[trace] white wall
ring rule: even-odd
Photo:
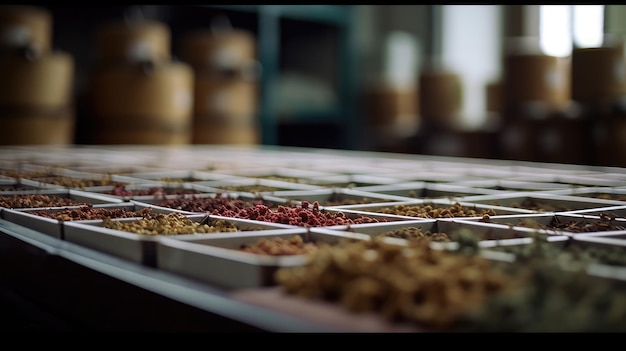
[[[357,32],[361,52],[363,72],[362,77],[364,84],[376,84],[383,79],[385,67],[385,42],[389,34],[399,31],[409,35],[415,39],[416,46],[421,53],[428,44],[428,17],[429,5],[357,5]]]
[[[605,15],[605,29],[606,33],[614,34],[623,38],[626,38],[626,5],[607,5]]]
[[[442,56],[442,62],[445,68],[460,75],[463,87],[462,116],[466,128],[479,128],[485,124],[487,115],[486,108],[486,85],[500,77],[501,71],[501,38],[502,28],[501,19],[502,9],[500,5],[443,5]]]

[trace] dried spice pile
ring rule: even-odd
[[[182,188],[174,188],[154,187],[146,189],[128,189],[125,184],[115,184],[114,188],[102,193],[112,195],[125,197],[136,196],[148,196],[161,197],[167,195],[176,195],[197,194],[202,193],[196,189]]]
[[[219,212],[224,212],[228,210],[233,210],[260,205],[273,206],[272,202],[261,199],[253,199],[233,198],[220,194],[214,197],[195,197],[168,199],[155,203],[158,206],[193,212],[210,212],[214,214],[219,214]]]
[[[110,175],[106,175],[101,179],[86,179],[73,177],[61,176],[56,176],[37,178],[31,179],[38,182],[56,185],[68,188],[83,189],[87,187],[102,186],[113,185],[117,182],[112,181]]]
[[[275,280],[286,293],[309,299],[337,302],[342,308],[355,313],[376,312],[391,321],[413,322],[420,327],[435,331],[492,332],[626,332],[626,293],[624,282],[590,276],[582,269],[564,271],[557,263],[560,259],[548,252],[540,257],[536,255],[517,266],[484,259],[474,254],[430,249],[427,241],[415,241],[406,246],[395,245],[376,240],[344,243],[320,248],[311,257],[311,261],[306,266],[282,268],[275,273]]]
[[[615,194],[605,193],[603,194],[599,194],[595,197],[599,199],[611,200],[626,201],[626,194]]]
[[[309,184],[310,182],[305,179],[293,177],[274,175],[268,175],[264,176],[260,176],[254,177],[260,179],[272,180],[288,182],[295,183],[300,183]]]
[[[46,171],[36,170],[38,171],[18,170],[4,169],[0,170],[0,174],[8,177],[20,179],[20,178],[27,179],[31,179],[43,177],[54,177],[58,175],[51,171]]]
[[[503,205],[498,202],[492,202],[491,204],[499,206],[506,206],[510,207],[526,209],[535,211],[540,212],[547,212],[568,211],[572,209],[567,206],[563,205],[551,204],[544,202],[531,198],[526,198],[520,202],[515,202],[507,205]]]
[[[565,268],[583,266],[593,263],[626,267],[626,246],[608,245],[596,245],[578,241],[571,237],[567,241],[552,242],[548,242],[545,237],[535,236],[531,244],[498,246],[492,249],[500,251],[511,253],[516,255],[516,260],[520,262],[527,262],[538,259],[550,260]]]
[[[218,185],[217,187],[224,190],[231,191],[248,192],[252,193],[265,192],[270,192],[279,190],[281,189],[273,186],[261,185],[242,185],[220,186]]]
[[[365,204],[382,202],[392,202],[388,199],[378,199],[362,197],[360,198],[349,198],[344,194],[333,192],[335,193],[330,194],[328,198],[324,200],[320,201],[318,199],[318,203],[323,206],[337,206],[346,205]],[[305,200],[299,200],[302,201],[307,201]]]
[[[13,208],[29,208],[50,207],[79,206],[90,205],[84,202],[79,202],[70,198],[52,195],[36,194],[15,194],[17,195],[5,196],[0,196],[0,207],[15,209]]]
[[[554,216],[548,224],[543,224],[530,217],[521,219],[516,223],[508,223],[509,226],[518,226],[538,229],[555,230],[573,233],[583,233],[609,231],[622,230],[626,230],[626,223],[614,220],[617,218],[613,215],[605,214],[600,214],[598,219],[583,218],[581,219],[571,219],[564,221],[558,216]],[[492,223],[492,220],[487,216],[486,216],[479,220],[486,223]]]
[[[450,206],[445,206],[429,204],[419,205],[410,205],[404,204],[381,208],[374,211],[377,212],[387,214],[425,218],[442,218],[465,217],[476,217],[485,215],[496,216],[496,211],[492,209],[480,209],[463,206],[457,202]]]
[[[315,201],[311,209],[308,201],[303,201],[300,206],[289,207],[280,205],[275,209],[269,207],[264,205],[257,205],[253,207],[241,208],[227,208],[223,206],[213,211],[212,214],[228,217],[232,217],[253,220],[306,227],[319,227],[324,226],[347,225],[370,223],[385,222],[387,220],[364,216],[355,216],[355,218],[349,218],[342,212],[333,212],[319,209],[319,203]]]
[[[204,224],[192,220],[180,213],[173,212],[166,214],[153,214],[137,220],[128,222],[116,221],[106,217],[103,221],[103,227],[111,229],[129,232],[137,234],[154,236],[157,235],[174,235],[225,232],[235,232],[239,231],[236,225],[226,220],[217,220],[209,224]]]
[[[307,298],[337,302],[351,312],[378,312],[391,321],[409,321],[434,330],[453,330],[462,315],[474,307],[479,306],[500,291],[513,288],[523,283],[523,278],[505,274],[494,262],[474,255],[459,255],[430,248],[427,241],[411,241],[408,246],[394,245],[376,239],[364,241],[343,242],[327,247],[320,247],[306,266],[283,268],[276,271],[275,280],[287,293]]]
[[[585,271],[566,272],[545,261],[540,262],[526,263],[525,267],[529,277],[527,282],[519,289],[504,291],[488,300],[483,304],[463,315],[459,322],[458,330],[466,332],[598,332],[603,333],[626,332],[626,296],[624,282],[590,276]]]
[[[284,239],[280,237],[264,238],[259,239],[256,243],[249,245],[242,245],[239,250],[250,253],[275,256],[294,255],[310,254],[315,252],[319,248],[316,243],[311,241],[307,242],[299,235],[295,235],[287,239]]]
[[[151,208],[145,208],[139,211],[131,211],[125,208],[95,208],[91,206],[82,206],[75,209],[68,209],[52,212],[42,210],[30,212],[32,214],[48,218],[56,219],[62,221],[91,220],[109,218],[120,218],[143,217],[151,213]]]
[[[28,190],[32,190],[33,188],[34,187],[27,186],[20,184],[14,184],[12,185],[8,185],[0,186],[0,191],[13,191]]]
[[[378,234],[377,237],[385,237],[398,238],[408,240],[427,240],[439,242],[448,242],[451,240],[446,233],[441,233],[437,232],[433,233],[429,231],[423,232],[420,227],[410,226],[405,227],[393,230]]]

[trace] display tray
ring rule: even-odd
[[[221,189],[214,189],[216,190],[204,192],[200,194],[170,195],[156,197],[152,196],[137,197],[130,200],[130,202],[167,209],[172,209],[189,213],[206,213],[218,209],[224,204],[226,209],[235,206],[254,207],[255,204],[264,204],[273,209],[279,205],[289,205],[288,199],[267,195],[257,194],[245,192],[228,192]]]
[[[600,208],[589,208],[577,210],[570,211],[569,213],[575,214],[601,216],[606,216],[610,218],[622,219],[626,219],[626,204],[622,204],[624,205],[619,205]]]
[[[177,224],[167,220],[159,220],[157,224],[153,222],[148,226],[141,226],[149,230],[168,230],[168,232],[147,234],[139,234],[131,228],[125,229],[112,229],[104,226],[104,220],[86,220],[80,221],[63,222],[64,240],[97,250],[149,266],[155,266],[157,261],[156,254],[156,243],[163,237],[174,236],[181,240],[188,236],[196,238],[201,238],[206,236],[233,235],[233,232],[198,233],[191,231],[179,233],[170,228]],[[233,224],[237,231],[260,231],[279,228],[292,228],[284,225],[201,214],[188,214],[177,212],[194,223],[212,225],[213,221],[223,219]],[[118,218],[112,220],[124,224],[133,223],[143,220],[139,218]],[[157,208],[159,213],[170,214],[176,211]],[[163,228],[154,228],[159,225]]]
[[[328,207],[334,210],[339,210],[348,213],[358,213],[370,215],[375,214],[382,214],[388,217],[397,219],[432,218],[471,218],[469,217],[481,218],[486,214],[492,217],[515,214],[533,213],[537,212],[521,208],[509,207],[461,201],[443,198],[437,198],[435,199],[418,199],[406,201],[397,201],[385,203],[371,204],[344,205]]]
[[[73,189],[25,189],[27,190],[7,191],[0,191],[0,210],[7,208],[43,208],[62,207],[70,205],[86,205],[123,203],[123,200],[109,197],[94,193]]]
[[[288,190],[309,190],[320,189],[321,187],[316,185],[305,183],[291,182],[282,180],[255,178],[237,177],[234,178],[211,181],[198,182],[198,184],[224,192],[232,192],[252,194],[265,194],[270,195],[274,192]]]
[[[389,185],[379,185],[359,187],[358,190],[368,192],[411,198],[413,199],[418,198],[440,198],[457,199],[467,196],[493,194],[503,193],[503,190],[483,188],[475,188],[463,186],[459,186],[443,183],[436,183],[424,181],[418,182],[406,182]]]
[[[288,182],[310,184],[314,183],[316,178],[336,175],[336,173],[311,170],[305,170],[282,167],[276,167],[271,169],[254,167],[256,168],[243,169],[230,172],[234,176],[238,176],[248,178],[254,178],[270,180],[284,181]]]
[[[560,183],[556,183],[533,181],[531,177],[527,177],[526,180],[498,179],[465,180],[448,183],[454,185],[474,188],[494,190],[499,190],[508,192],[525,191],[545,191],[568,190],[579,185]]]
[[[478,221],[483,221],[489,223],[501,224],[509,227],[526,228],[548,234],[567,235],[581,235],[589,233],[599,233],[626,232],[626,219],[620,218],[610,218],[599,216],[571,213],[539,213],[524,215],[510,215],[496,216],[488,218],[465,218],[459,220]]]
[[[287,245],[296,237],[304,243],[316,246],[324,244],[331,245],[340,240],[366,240],[370,238],[362,235],[344,232],[337,232],[317,228],[309,229],[299,228],[297,229],[278,229],[264,232],[212,235],[200,237],[172,238],[162,238],[157,244],[157,267],[201,280],[228,289],[247,288],[276,285],[274,278],[275,271],[281,267],[304,266],[308,261],[307,254],[299,250],[300,245]],[[260,251],[250,252],[245,252],[240,249],[245,246],[255,248]],[[281,240],[276,246],[267,247],[275,240]],[[284,250],[280,250],[283,246],[289,246]],[[260,241],[265,244],[259,246]]]
[[[566,184],[572,187],[606,186],[607,187],[621,187],[626,186],[626,180],[624,179],[612,178],[590,173],[584,174],[555,174],[537,173],[533,175],[526,175],[522,176],[518,175],[509,179],[513,180],[530,181],[555,184]]]
[[[620,201],[626,203],[626,187],[618,187],[618,188],[599,186],[593,186],[589,187],[582,187],[546,192],[548,193],[572,196],[586,197],[610,200],[616,201]]]
[[[41,187],[29,184],[24,184],[19,181],[20,180],[6,178],[8,179],[0,179],[0,191],[15,191],[30,190],[34,190],[41,189]]]
[[[3,209],[2,218],[22,226],[36,230],[48,235],[64,240],[64,222],[69,221],[78,221],[100,220],[104,217],[116,218],[129,217],[141,217],[144,211],[148,210],[152,213],[187,212],[164,208],[143,203],[132,203],[127,203],[94,204],[87,206],[72,206],[49,208],[7,209]],[[62,214],[66,214],[61,220],[57,217]]]
[[[148,184],[138,184],[126,185],[122,184],[97,187],[91,188],[90,192],[101,194],[108,197],[112,197],[126,201],[131,200],[149,200],[182,195],[198,195],[208,193],[214,193],[218,190],[196,185],[192,183],[171,183],[157,184],[152,183]]]
[[[325,189],[310,190],[276,191],[272,193],[273,197],[285,199],[291,204],[301,204],[303,200],[312,203],[317,201],[321,207],[337,206],[353,204],[383,203],[397,201],[408,201],[412,198],[393,195],[383,193],[371,192],[349,189]]]
[[[50,254],[62,256],[64,245],[82,248],[99,254],[75,259],[89,267],[102,255],[155,273],[155,291],[192,305],[206,297],[202,290],[219,289],[233,301],[270,310],[332,329],[376,332],[479,331],[626,331],[626,200],[626,169],[619,168],[393,154],[342,150],[197,145],[187,147],[94,145],[82,147],[41,148],[25,146],[6,146],[0,149],[0,200],[6,196],[37,194],[72,200],[80,204],[1,207],[2,220],[60,242]],[[40,210],[50,215],[83,208],[149,211],[150,216],[65,220],[42,216]],[[67,189],[41,180],[54,175],[86,180],[106,180],[114,183]],[[176,279],[201,287],[192,293],[176,294]],[[158,287],[159,274],[176,278],[161,282],[168,288]],[[28,236],[21,248],[38,240],[37,236]],[[268,330],[290,329],[286,326],[277,327],[266,320]],[[20,172],[47,175],[42,177],[21,177]],[[243,246],[255,246],[256,252],[243,252]],[[202,307],[213,313],[211,303]],[[575,300],[571,291],[584,298]]]
[[[98,187],[117,184],[122,184],[129,185],[141,183],[157,183],[153,181],[122,175],[106,173],[98,173],[78,171],[67,169],[55,168],[49,166],[42,170],[38,170],[34,168],[30,170],[21,169],[13,171],[10,175],[25,185],[47,189],[74,189],[88,191],[98,189]]]
[[[390,184],[398,183],[399,178],[396,178],[388,176],[361,174],[336,174],[338,175],[333,175],[311,178],[309,183],[311,184],[327,188],[343,188],[354,189],[367,186]]]
[[[431,243],[435,248],[450,249],[457,249],[459,241],[475,241],[477,245],[487,247],[493,245],[487,241],[498,241],[509,239],[551,235],[551,233],[543,232],[533,228],[515,227],[493,223],[486,223],[456,220],[452,219],[420,219],[412,220],[382,223],[361,224],[346,226],[333,226],[328,229],[364,234],[374,238],[384,238],[384,240],[391,240],[397,243],[403,241],[416,241],[431,238]]]
[[[169,186],[178,185],[189,183],[218,180],[223,179],[232,179],[233,175],[214,172],[195,170],[162,170],[155,171],[139,172],[128,173],[128,176],[135,178],[158,183]]]
[[[497,243],[491,242],[483,246],[482,254],[490,258],[492,253],[503,253],[512,255],[510,261],[520,265],[528,263],[539,257],[547,258],[552,257],[562,271],[570,272],[584,271],[587,275],[599,278],[605,278],[611,281],[621,283],[626,282],[626,242],[624,233],[609,233],[602,236],[599,232],[574,236],[551,236],[544,240],[537,240],[537,238],[510,239],[501,241]]]
[[[460,199],[462,201],[474,203],[526,209],[537,212],[566,212],[585,209],[595,209],[623,204],[622,202],[608,199],[590,198],[585,198],[573,196],[554,194],[547,194],[528,192],[526,193],[485,195],[471,196],[467,196]]]

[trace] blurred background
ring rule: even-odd
[[[626,5],[64,5],[36,4],[0,7],[0,94],[1,144],[184,144],[279,145],[598,165],[626,166],[626,62],[623,55],[626,30]]]

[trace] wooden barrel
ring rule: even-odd
[[[98,31],[96,41],[96,57],[99,64],[103,64],[125,62],[139,62],[143,61],[162,62],[166,62],[170,60],[171,56],[170,52],[171,36],[169,27],[165,24],[157,21],[141,20],[142,21],[124,22],[111,22],[101,27]]]
[[[415,125],[419,124],[418,107],[418,95],[417,88],[413,86],[409,87],[393,87],[385,85],[380,85],[368,89],[365,94],[365,109],[368,125],[374,127],[379,126],[401,124],[408,124]]]
[[[254,63],[256,59],[256,42],[253,34],[245,30],[236,29],[222,31],[200,30],[189,32],[183,38],[180,50],[180,58],[194,67],[204,67],[208,66],[218,69],[237,69],[247,67]]]
[[[611,115],[599,116],[593,120],[593,126],[592,133],[587,132],[587,136],[592,135],[593,147],[596,164],[605,166],[626,167],[626,119],[624,115],[612,114]]]
[[[0,139],[2,144],[72,144],[74,139],[74,128],[75,120],[72,94],[74,71],[73,57],[67,53],[59,52],[47,52],[32,60],[27,60],[24,56],[16,54],[0,55],[0,74],[3,78],[0,87]]]
[[[501,127],[498,134],[498,147],[501,158],[512,160],[533,161],[535,158],[535,151],[533,135],[535,131],[533,129],[534,127],[532,119],[520,119],[514,120],[510,120]]]
[[[49,52],[32,61],[19,54],[0,55],[0,65],[2,80],[0,87],[0,105],[20,105],[51,106],[55,107],[67,105],[71,101],[73,84],[74,66],[73,56],[63,52]]]
[[[509,54],[504,57],[503,78],[503,92],[505,117],[509,118],[517,112],[522,111],[530,103],[539,103],[548,110],[560,110],[566,107],[571,100],[570,85],[570,59],[539,54]]]
[[[580,102],[603,103],[610,103],[618,99],[626,93],[626,65],[624,61],[623,46],[616,46],[614,47],[580,48],[575,48],[572,53],[572,78],[571,91],[572,99]]]
[[[256,80],[237,78],[231,78],[196,70],[194,93],[194,103],[193,144],[256,144],[260,142],[260,135],[257,117],[258,105],[258,84]]]
[[[531,138],[534,149],[534,156],[533,161],[542,162],[551,162],[581,164],[588,164],[592,155],[593,139],[590,132],[593,128],[589,120],[581,118],[567,118],[563,116],[553,116],[543,119],[530,121],[533,126],[532,138]]]
[[[40,54],[51,50],[52,32],[52,16],[46,9],[33,6],[23,6],[19,5],[11,6],[4,5],[0,7],[0,48],[7,49],[18,47],[30,47]]]
[[[73,144],[74,139],[75,121],[75,112],[73,107],[68,105],[59,107],[45,106],[0,106],[0,144],[5,145],[22,145],[37,144],[68,145]]]
[[[95,70],[90,78],[88,95],[90,112],[94,118],[93,131],[95,143],[106,144],[187,144],[191,142],[193,86],[194,82],[193,72],[189,64],[170,62],[147,67],[139,64],[129,64],[101,67]]]
[[[462,107],[462,83],[459,75],[451,72],[425,71],[420,74],[419,81],[419,109],[421,120],[426,126],[433,126],[454,129],[460,122],[460,115]]]
[[[493,82],[488,82],[485,88],[486,90],[486,106],[487,112],[491,112],[500,115],[502,112],[503,99],[502,95],[503,85],[501,81],[497,81]]]
[[[254,145],[260,143],[260,131],[255,120],[251,123],[250,119],[237,120],[226,116],[195,116],[193,132],[193,144],[222,144],[245,145]]]

